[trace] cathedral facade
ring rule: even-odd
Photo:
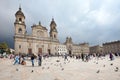
[[[58,33],[56,27],[57,26],[53,18],[50,24],[50,31],[48,36],[48,31],[46,27],[42,26],[40,22],[38,25],[34,25],[30,28],[32,28],[32,33],[31,35],[27,35],[26,30],[25,17],[24,13],[23,13],[21,8],[19,8],[19,9],[16,13],[15,15],[16,19],[14,24],[15,28],[14,44],[15,48],[15,52],[18,53],[35,53],[33,54],[41,53],[50,54],[54,54],[56,52],[56,48],[59,44],[59,40],[57,38]]]
[[[30,28],[32,28],[32,34],[28,35],[27,33],[25,21],[25,17],[24,13],[23,13],[21,8],[18,8],[20,9],[16,12],[15,17],[16,19],[14,23],[15,31],[14,39],[14,43],[15,53],[30,53],[28,54],[32,53],[37,54],[39,53],[44,54],[53,54],[53,55],[60,52],[66,52],[70,54],[74,54],[74,50],[75,52],[76,48],[79,49],[78,47],[80,47],[80,51],[78,51],[78,54],[80,54],[83,49],[81,49],[80,45],[75,46],[75,49],[74,46],[72,43],[73,42],[68,41],[68,38],[66,38],[66,43],[61,45],[66,47],[61,47],[61,48],[60,50],[61,43],[59,42],[58,35],[57,26],[54,20],[55,19],[52,19],[50,25],[50,30],[48,35],[48,29],[46,27],[42,26],[40,22],[39,23],[38,25],[34,25]],[[85,48],[87,47],[87,49],[90,47],[88,46],[85,47]],[[60,51],[61,49],[64,51]],[[63,48],[64,48],[66,49],[62,49]],[[88,52],[90,51],[86,51]]]

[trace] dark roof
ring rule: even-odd
[[[19,15],[24,16],[25,19],[25,17],[20,7],[19,9],[16,13],[15,16]]]
[[[55,24],[56,26],[55,20],[54,22],[54,18],[52,18],[52,20],[50,24],[50,25]]]

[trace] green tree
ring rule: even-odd
[[[0,47],[4,48],[2,49],[7,49],[8,48],[8,44],[5,42],[1,43],[0,42]]]
[[[1,44],[0,42],[0,53],[6,52],[8,48],[8,44],[6,42],[2,42]]]

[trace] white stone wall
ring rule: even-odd
[[[48,35],[47,30],[45,30],[41,27],[43,26],[37,25],[34,27],[32,27],[32,35],[39,38],[42,37],[48,37]]]
[[[60,44],[56,46],[56,48],[57,54],[62,55],[66,54],[64,53],[68,53],[67,50],[66,45],[62,44]]]
[[[15,34],[21,34],[25,34],[26,30],[24,25],[15,24],[16,28],[15,26]],[[23,32],[19,33],[19,28],[23,29],[22,30],[22,31]]]
[[[27,53],[27,42],[26,41],[22,41],[22,39],[15,39],[18,41],[15,41],[15,52],[16,54],[21,53]]]
[[[78,55],[80,55],[82,53],[82,49],[81,46],[73,46],[73,54]]]

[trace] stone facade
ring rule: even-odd
[[[60,55],[65,55],[65,53],[69,53],[67,51],[66,45],[63,44],[59,44],[56,49],[57,49],[57,54]]]
[[[89,43],[82,43],[78,45],[81,46],[81,53],[88,54],[90,53],[89,47]]]
[[[14,23],[15,28],[14,43],[15,53],[27,53],[25,54],[29,53],[29,54],[33,53],[37,55],[38,53],[45,54],[53,54],[53,55],[57,53],[62,53],[62,54],[66,52],[70,54],[74,54],[89,53],[89,45],[88,43],[80,44],[75,44],[72,42],[72,38],[66,38],[66,40],[65,44],[61,44],[58,39],[58,35],[57,26],[53,18],[50,24],[50,31],[48,35],[48,31],[46,27],[44,27],[39,21],[39,24],[35,24],[31,27],[32,29],[32,34],[28,35],[27,33],[25,21],[25,15],[23,13],[21,8],[18,8],[20,9],[16,12],[15,17],[16,19]],[[65,51],[60,51],[61,49]]]
[[[93,54],[102,54],[103,52],[103,47],[99,46],[101,45],[97,45],[95,46],[91,46],[90,49],[90,53]]]
[[[107,54],[111,52],[113,53],[117,53],[120,52],[120,41],[115,41],[113,42],[108,42],[103,44],[103,50],[105,54]]]
[[[18,53],[32,53],[36,54],[40,53],[47,54],[54,54],[56,52],[55,49],[57,46],[58,44],[59,46],[59,40],[57,38],[57,31],[56,26],[57,26],[53,18],[50,25],[50,38],[48,35],[48,29],[47,31],[46,27],[42,26],[40,22],[39,23],[38,25],[34,25],[30,28],[32,28],[32,33],[31,35],[27,35],[26,30],[25,17],[20,7],[19,9],[16,13],[15,15],[16,19],[14,24],[15,26],[15,34],[14,38],[15,46],[15,52]]]
[[[66,42],[64,43],[66,46],[69,54],[80,55],[81,53],[88,54],[89,52],[89,44],[87,43],[75,44],[72,42],[72,38],[71,37],[67,37],[66,40]]]

